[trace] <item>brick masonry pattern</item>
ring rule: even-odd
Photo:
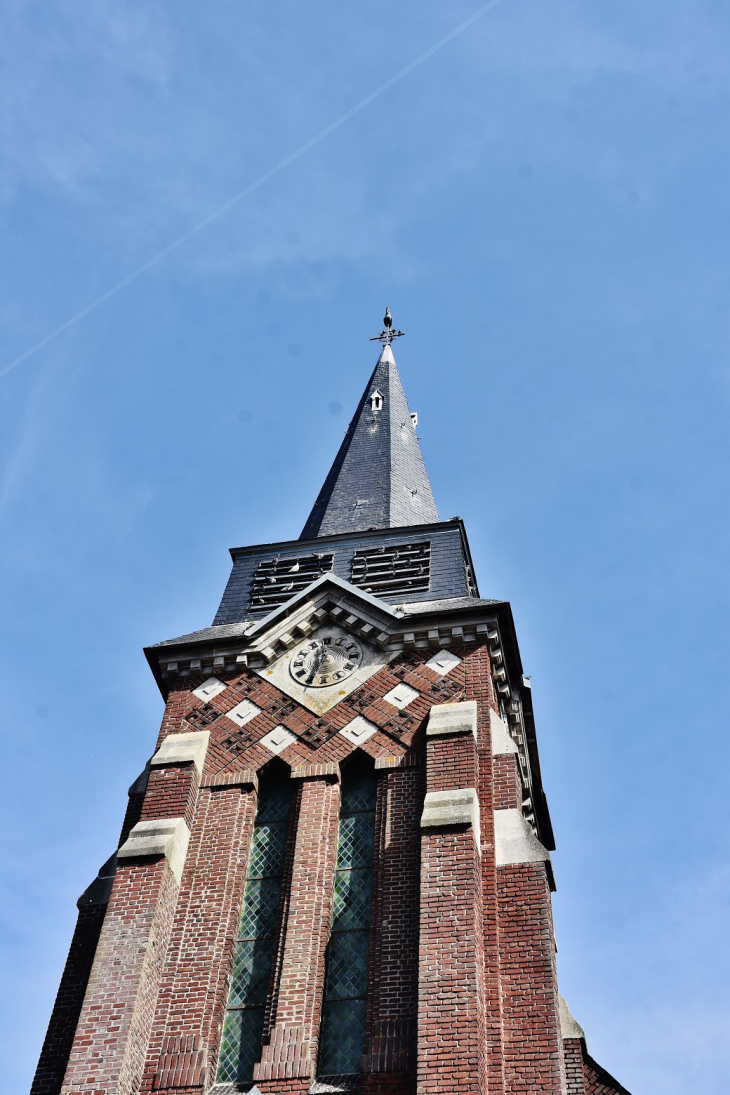
[[[255,774],[268,764],[285,764],[299,775],[287,867],[288,892],[272,971],[263,1052],[256,1082],[263,1095],[305,1095],[314,1073],[336,850],[340,766],[355,749],[338,731],[359,714],[378,728],[359,748],[376,762],[379,777],[366,1042],[360,1088],[369,1095],[435,1095],[442,1093],[616,1095],[624,1090],[586,1055],[560,1039],[550,893],[542,862],[495,868],[493,808],[520,807],[522,787],[514,755],[491,757],[488,714],[495,704],[487,647],[455,648],[462,663],[442,679],[424,665],[432,651],[410,651],[397,657],[324,717],[316,717],[250,670],[222,677],[227,689],[205,704],[191,694],[199,679],[178,683],[169,694],[157,746],[170,734],[205,728],[212,733],[202,781],[191,764],[152,770],[145,791],[131,795],[121,840],[138,819],[185,817],[192,839],[179,889],[163,858],[123,862],[116,874],[109,905],[82,909],[32,1095],[134,1095],[161,1090],[170,1095],[202,1095],[214,1078],[257,797]],[[482,831],[463,826],[419,831],[424,791],[477,787]],[[479,718],[478,741],[468,735],[425,740],[425,724],[432,704],[477,699]],[[297,737],[280,759],[274,759],[259,740],[280,723]],[[225,715],[245,697],[262,711],[242,729]],[[381,698],[402,681],[419,693],[403,711]]]

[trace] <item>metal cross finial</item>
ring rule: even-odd
[[[384,330],[377,336],[373,336],[369,341],[378,341],[384,344],[390,344],[395,339],[404,335],[406,333],[398,329],[394,330],[392,326],[393,322],[390,308],[387,306],[384,318]]]

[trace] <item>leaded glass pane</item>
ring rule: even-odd
[[[274,943],[281,902],[281,887],[288,833],[288,818],[292,797],[291,781],[284,775],[273,781],[263,781],[251,843],[243,906],[217,1072],[217,1082],[247,1083],[252,1079],[253,1067],[260,1057],[261,1042]]]
[[[258,806],[256,824],[272,821],[287,821],[291,807],[292,789],[291,783],[286,784],[286,777],[282,777],[278,782],[262,788]]]
[[[366,774],[352,779],[343,784],[341,806],[341,815],[364,811],[375,811],[376,785],[371,775]]]
[[[343,778],[332,928],[327,957],[327,967],[318,1069],[319,1076],[353,1075],[360,1072],[360,1060],[364,1045],[368,972],[369,927],[371,910],[376,782],[373,771],[361,771],[347,773]]]
[[[364,869],[336,873],[332,931],[365,929],[370,923],[372,876],[372,869]]]
[[[246,883],[244,902],[238,938],[253,938],[273,934],[276,926],[276,916],[280,902],[281,890],[280,879],[269,878],[261,880],[251,880]]]
[[[374,841],[373,818],[372,813],[361,813],[341,818],[339,832],[337,870],[343,870],[352,868],[369,866],[372,862]]]
[[[360,1059],[364,1046],[366,1003],[364,999],[325,1002],[323,1014],[322,1035],[318,1065],[319,1075],[350,1074],[360,1072]]]
[[[265,1005],[273,950],[273,939],[269,939],[245,940],[237,942],[236,946],[232,979],[228,1004],[231,1008],[243,1005],[250,1006]]]
[[[253,836],[249,858],[248,878],[257,878],[282,875],[287,838],[288,826],[286,822],[270,822],[256,825]]]
[[[245,1082],[251,1080],[253,1075],[253,1067],[259,1057],[264,1018],[264,1007],[252,1009],[238,1010],[229,1010],[226,1015],[220,1052],[217,1078],[218,1082]]]
[[[367,990],[368,956],[369,934],[366,930],[356,932],[339,932],[332,934],[327,971],[326,996],[330,999],[348,999],[366,996]]]

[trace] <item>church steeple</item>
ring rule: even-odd
[[[338,453],[301,534],[301,539],[351,532],[435,522],[439,520],[416,432],[416,416],[410,412],[390,343],[404,332],[392,330],[392,318],[387,308],[383,333],[373,339],[385,343]]]

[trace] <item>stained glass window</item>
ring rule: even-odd
[[[235,949],[234,964],[220,1052],[217,1077],[218,1082],[249,1082],[252,1078],[254,1065],[259,1059],[266,1001],[274,943],[280,911],[282,882],[292,796],[292,781],[284,774],[276,774],[262,781],[250,852],[242,913]]]
[[[346,770],[343,777],[332,931],[328,948],[323,1015],[321,1027],[318,1071],[319,1077],[352,1075],[360,1072],[360,1058],[364,1049],[372,879],[376,787],[375,772],[363,765]]]

